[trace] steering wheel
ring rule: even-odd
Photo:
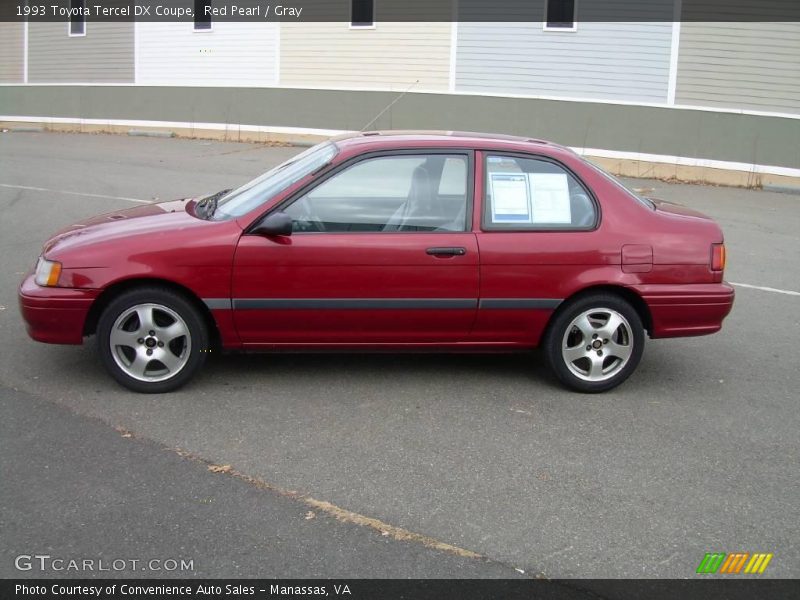
[[[319,232],[325,232],[326,230],[324,223],[313,211],[311,205],[307,197],[303,197],[294,204],[298,210],[298,215],[293,215],[294,226],[296,230],[304,232],[314,231]]]

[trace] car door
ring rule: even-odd
[[[533,345],[537,343],[553,312],[571,291],[579,288],[592,271],[618,262],[619,249],[605,241],[598,229],[600,213],[592,193],[567,166],[545,156],[482,151],[479,155],[479,213],[474,216],[481,256],[479,313],[471,336],[475,342],[497,342]]]
[[[465,340],[476,316],[478,292],[478,246],[472,228],[473,153],[466,151],[426,151],[369,154],[349,161],[274,209],[292,217],[292,236],[242,235],[236,252],[232,286],[235,325],[245,346],[396,344],[447,344]]]

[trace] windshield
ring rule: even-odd
[[[655,209],[655,204],[649,199],[639,195],[617,178],[590,161],[586,160],[585,162],[596,171],[623,190],[640,203],[649,208]]]
[[[323,142],[301,153],[246,184],[220,198],[212,217],[215,220],[223,220],[244,215],[310,174],[325,166],[334,158],[338,151],[337,147],[331,142]]]

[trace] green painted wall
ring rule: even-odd
[[[542,138],[571,146],[681,156],[800,168],[800,119],[595,103],[463,95],[408,93],[369,128],[374,129],[434,129],[479,131],[514,134]],[[303,127],[327,129],[360,130],[398,96],[388,92],[255,88],[111,86],[10,86],[0,86],[0,116],[39,116],[102,119],[126,119]]]

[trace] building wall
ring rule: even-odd
[[[137,28],[137,46],[138,76],[137,83],[147,85],[220,85],[263,86],[276,84],[279,34],[279,25],[275,23],[241,22],[214,22],[211,31],[195,31],[192,22],[166,22],[162,23],[138,23]]]
[[[29,23],[29,83],[65,83],[69,82],[92,83],[129,83],[134,81],[134,24],[130,22],[90,22],[86,23],[86,35],[69,37],[67,23],[45,22]]]
[[[0,22],[0,83],[21,83],[24,79],[24,23]]]
[[[575,147],[627,152],[637,155],[654,154],[800,169],[800,119],[681,109],[601,103],[410,92],[391,107],[371,126],[375,129],[422,129],[486,131],[542,138]],[[135,86],[6,86],[0,86],[0,106],[6,115],[18,115],[97,120],[136,120],[191,123],[217,123],[229,125],[239,124],[332,130],[361,130],[368,115],[376,115],[398,96],[394,92],[235,87]]]
[[[0,23],[0,115],[11,117],[115,122],[144,121],[218,125],[236,132],[238,125],[323,130],[360,130],[375,116],[384,112],[371,129],[455,129],[499,132],[546,138],[575,147],[621,153],[737,163],[739,171],[749,172],[749,164],[800,170],[800,22],[756,23],[670,22],[675,0],[652,0],[641,6],[660,21],[613,23],[615,0],[579,0],[576,32],[544,32],[540,21],[406,23],[381,21],[378,2],[375,28],[352,28],[349,23],[214,23],[212,32],[194,32],[192,23],[88,23],[86,37],[68,37],[66,23],[29,24],[29,83],[73,83],[82,85],[21,86],[24,52],[21,24]],[[735,113],[741,109],[797,114],[797,118]],[[699,108],[669,107],[671,74],[677,81],[676,103]],[[486,0],[460,0],[459,17],[468,18],[469,9]],[[544,16],[544,0],[518,0],[529,12],[531,5]],[[680,50],[672,45],[680,31]],[[597,21],[600,9],[609,21]],[[411,91],[399,100],[398,91]]]
[[[283,23],[281,29],[281,85],[293,86],[381,88],[387,89],[404,90],[414,83],[414,89],[429,90],[447,89],[449,84],[451,34],[452,24],[447,22],[379,22],[373,29],[351,28],[350,23],[333,22],[317,23]]]
[[[613,18],[622,5],[615,7],[613,0],[579,0],[576,31],[545,31],[541,22],[459,22],[455,89],[474,92],[495,92],[579,98],[652,102],[667,102],[673,24],[669,22],[610,22],[584,21],[580,19]],[[653,19],[671,19],[673,12],[673,0],[651,0],[646,6]],[[463,0],[459,15],[468,15],[476,0]],[[534,12],[544,15],[544,0],[530,0],[542,6]]]
[[[749,22],[745,23],[687,22],[682,24],[676,97],[677,104],[720,107],[794,113],[800,114],[800,22],[764,23]]]

